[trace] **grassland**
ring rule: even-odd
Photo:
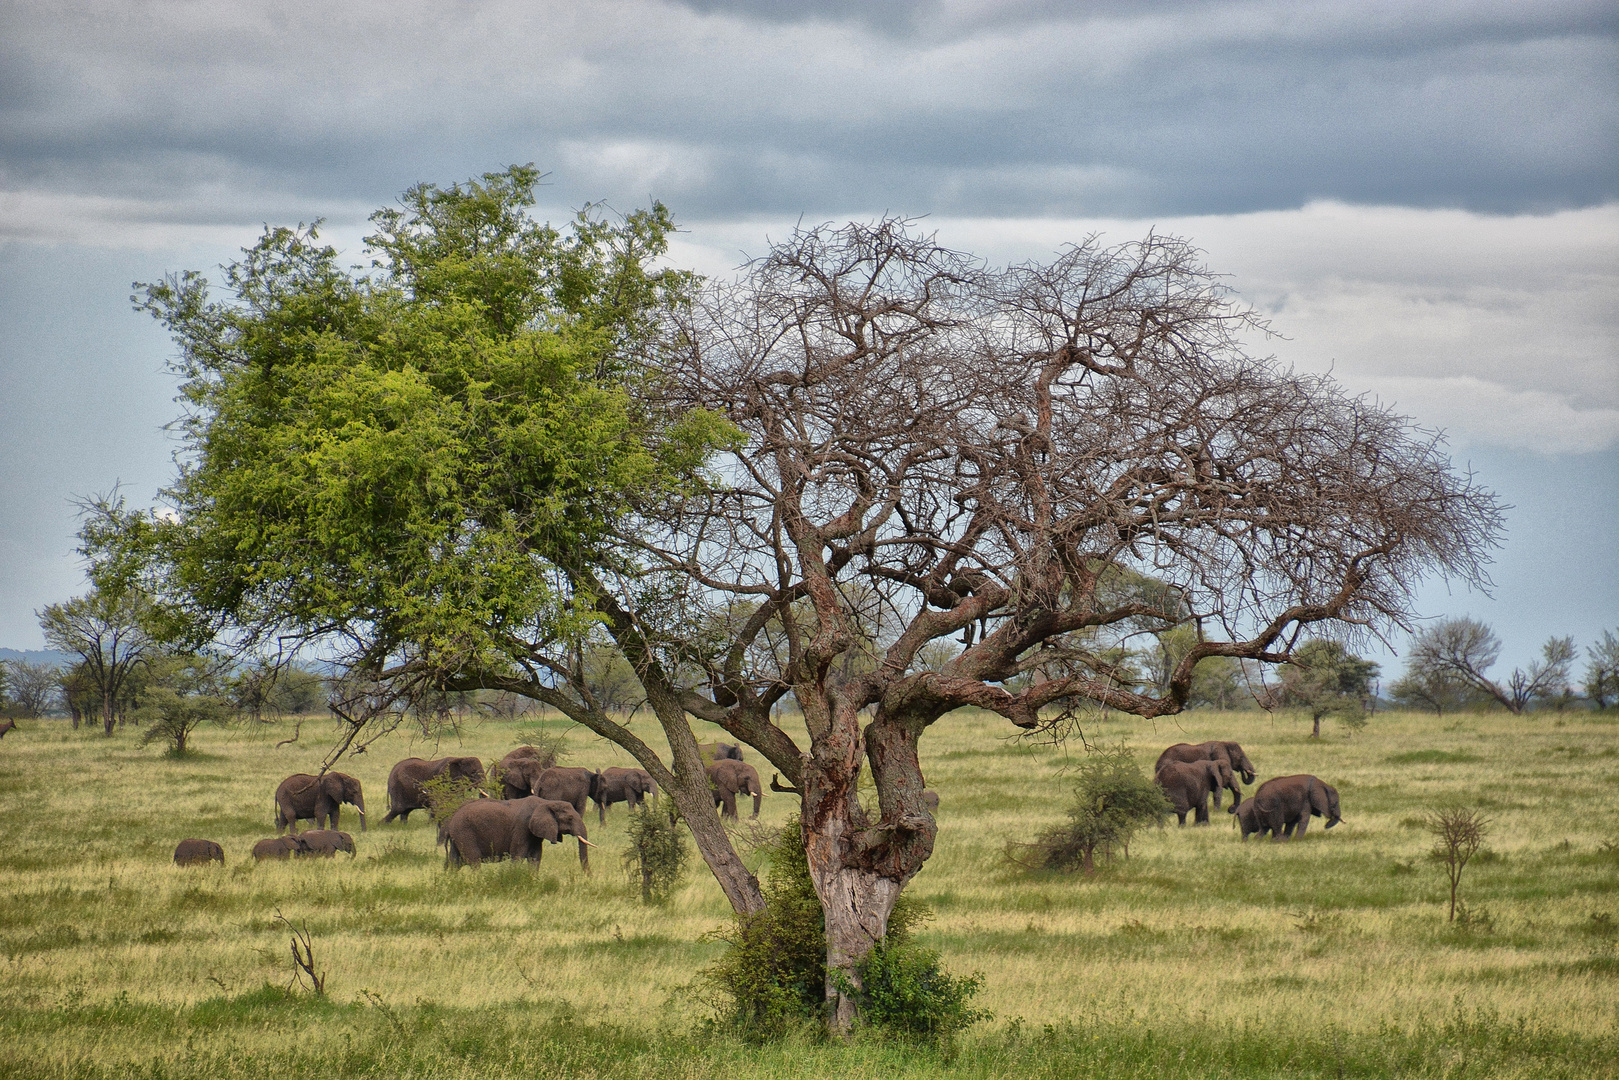
[[[1619,716],[1381,715],[1353,738],[1333,727],[1316,743],[1302,724],[1257,714],[1193,713],[1170,723],[1114,720],[1086,730],[1091,740],[1130,740],[1148,764],[1164,744],[1215,737],[1240,739],[1265,776],[1312,771],[1340,788],[1345,824],[1289,844],[1241,843],[1222,813],[1211,828],[1149,830],[1096,878],[1027,874],[1004,861],[1004,846],[1062,818],[1065,765],[1082,752],[1008,740],[1004,721],[969,714],[942,721],[923,743],[925,774],[942,796],[938,852],[911,888],[937,912],[919,936],[957,972],[983,971],[987,1020],[949,1049],[921,1049],[866,1039],[830,1045],[809,1037],[750,1047],[713,1028],[693,974],[719,953],[728,908],[700,864],[668,906],[646,907],[620,870],[626,809],[611,810],[589,876],[580,874],[572,846],[550,848],[539,870],[507,864],[447,873],[423,817],[358,834],[359,858],[255,865],[246,855],[254,839],[273,834],[271,794],[280,777],[316,766],[328,735],[306,720],[300,742],[277,748],[290,724],[200,731],[195,756],[173,761],[123,731],[111,740],[52,721],[27,722],[0,745],[0,1076],[658,1077],[781,1076],[1619,1076]],[[1443,873],[1428,858],[1423,812],[1447,800],[1479,806],[1494,819],[1488,850],[1463,879],[1471,926],[1445,925]],[[491,760],[515,743],[518,726],[485,720],[436,746],[401,732],[344,768],[361,777],[380,824],[388,766],[408,754],[474,753]],[[328,984],[325,998],[284,990],[292,971],[279,913],[308,928]],[[169,857],[186,835],[222,842],[227,866],[177,869]],[[629,764],[618,750],[560,722],[576,764]],[[796,809],[789,796],[766,796],[763,822],[776,826]]]

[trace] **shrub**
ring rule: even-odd
[[[1149,824],[1162,825],[1172,808],[1162,792],[1135,761],[1134,752],[1122,743],[1115,747],[1094,748],[1079,768],[1074,799],[1068,811],[1068,821],[1039,835],[1033,843],[1008,845],[1007,857],[1030,869],[1070,871],[1081,867],[1087,875],[1094,872],[1097,851],[1110,860],[1115,849],[1124,850],[1139,827]]]
[[[722,1022],[749,1038],[777,1038],[796,1025],[821,1019],[826,999],[826,948],[823,913],[809,873],[798,819],[793,817],[773,840],[758,847],[770,860],[762,887],[766,908],[753,916],[738,916],[727,939],[730,946],[718,962],[702,971],[702,981],[718,995],[714,1005]],[[923,905],[902,894],[889,920],[886,947],[891,950],[908,947],[914,928],[932,914]],[[883,998],[886,1007],[892,995]]]
[[[631,878],[639,880],[643,900],[648,903],[665,902],[682,877],[689,858],[689,850],[683,832],[672,815],[659,812],[646,803],[631,813],[628,832],[630,846],[623,856],[625,867]]]
[[[448,819],[459,807],[484,795],[483,791],[471,780],[462,776],[437,776],[422,783],[424,797],[431,820],[438,824]]]
[[[984,979],[981,972],[958,978],[941,970],[939,953],[919,946],[886,940],[877,944],[856,968],[862,985],[858,991],[845,984],[840,988],[857,1001],[862,1021],[882,1031],[918,1041],[944,1041],[977,1021],[991,1018],[989,1012],[971,1008],[970,1000],[981,989]]]

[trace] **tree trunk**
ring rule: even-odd
[[[1316,714],[1313,718],[1313,728],[1311,737],[1315,739],[1320,739],[1320,734],[1321,714]]]
[[[113,736],[117,718],[114,695],[103,693],[103,712],[104,734],[109,737]]]
[[[936,828],[921,799],[924,787],[917,759],[915,735],[905,725],[876,718],[860,736],[858,712],[846,705],[834,706],[833,730],[817,741],[803,779],[803,831],[809,872],[822,906],[827,950],[827,1001],[832,1005],[828,1026],[834,1034],[848,1033],[856,1017],[857,1005],[846,991],[862,987],[855,968],[887,933],[888,922],[901,891],[931,854]],[[873,824],[857,796],[862,761],[869,761],[877,786],[882,818]]]

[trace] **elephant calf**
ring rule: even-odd
[[[1270,779],[1257,789],[1247,803],[1230,811],[1238,815],[1245,841],[1250,832],[1270,832],[1274,843],[1305,834],[1311,816],[1326,817],[1325,828],[1330,829],[1342,821],[1338,791],[1333,787],[1308,773]]]
[[[588,841],[583,818],[569,802],[531,797],[515,800],[479,800],[464,804],[452,814],[443,827],[442,835],[446,850],[446,867],[477,866],[485,859],[520,858],[536,863],[541,861],[544,841],[559,843],[564,835],[574,835],[578,843],[581,869],[588,871]]]
[[[181,841],[175,850],[173,860],[176,865],[184,866],[215,862],[223,864],[225,860],[222,847],[216,842],[204,839],[189,838]]]
[[[308,850],[308,846],[298,835],[284,835],[271,838],[261,839],[252,847],[252,856],[257,861],[272,859],[284,860],[295,854],[305,854]]]
[[[298,855],[316,855],[329,858],[334,857],[336,852],[345,851],[352,857],[356,855],[354,840],[349,833],[335,830],[309,830],[297,836],[304,848]]]
[[[312,821],[318,828],[339,828],[340,804],[347,803],[357,808],[362,832],[366,829],[365,807],[361,782],[353,776],[337,772],[328,772],[320,776],[293,774],[281,782],[275,794],[277,831],[297,831],[296,823],[299,819]]]
[[[709,764],[707,769],[716,805],[722,808],[721,814],[734,820],[739,818],[735,800],[738,793],[750,794],[753,798],[753,811],[750,818],[758,819],[761,804],[762,790],[759,775],[752,765],[732,759],[722,759]]]
[[[590,796],[598,805],[599,824],[605,825],[605,813],[609,803],[626,802],[631,809],[638,808],[644,795],[656,798],[657,786],[650,773],[643,769],[636,768],[609,767],[599,772]]]
[[[740,745],[719,742],[698,744],[698,750],[706,765],[722,760],[731,760],[740,761],[744,760]]]

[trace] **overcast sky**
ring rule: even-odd
[[[522,161],[551,172],[538,213],[558,220],[589,200],[625,209],[662,199],[684,225],[675,260],[721,274],[794,224],[893,212],[924,217],[947,244],[996,260],[1042,257],[1094,231],[1121,242],[1153,228],[1191,238],[1245,300],[1267,313],[1285,338],[1257,344],[1298,368],[1324,371],[1448,434],[1456,459],[1513,504],[1492,597],[1431,586],[1422,597],[1428,615],[1471,613],[1493,622],[1509,646],[1503,666],[1525,662],[1551,632],[1589,642],[1619,619],[1619,10],[1610,2],[1216,3],[693,0],[689,2],[89,3],[0,0],[0,646],[39,648],[35,609],[82,591],[72,499],[122,484],[145,503],[170,474],[171,348],[157,327],[129,310],[130,283],[181,268],[212,269],[270,225],[326,218],[329,236],[358,261],[366,215],[417,181],[450,182]]]

